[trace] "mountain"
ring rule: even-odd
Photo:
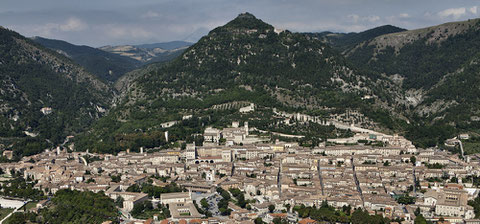
[[[479,134],[479,124],[480,111],[478,105],[479,94],[476,90],[480,84],[478,77],[480,71],[477,65],[479,57],[478,50],[480,46],[480,18],[466,21],[453,22],[426,28],[382,35],[363,42],[344,53],[349,61],[359,67],[370,70],[393,81],[398,88],[397,93],[393,95],[397,110],[408,116],[411,121],[420,124],[416,129],[426,128],[426,131],[433,129],[444,130],[443,136],[448,135],[452,136],[456,132],[465,131]],[[426,145],[430,146],[435,145],[435,142],[430,140]]]
[[[227,123],[233,117],[242,117],[233,111],[222,111],[214,109],[222,107],[230,108],[243,103],[254,103],[260,108],[266,108],[265,113],[269,113],[267,108],[274,108],[291,111],[314,111],[327,114],[352,108],[373,112],[375,107],[360,98],[365,95],[376,95],[371,91],[376,82],[382,82],[381,78],[373,81],[368,77],[353,70],[339,53],[321,41],[302,34],[286,31],[280,32],[270,25],[245,12],[225,25],[214,29],[174,60],[166,64],[153,64],[143,69],[129,73],[115,84],[123,95],[121,102],[108,116],[100,120],[85,137],[78,141],[77,146],[83,150],[87,148],[94,151],[114,152],[128,148],[137,150],[141,141],[145,147],[162,145],[163,128],[161,123],[176,120],[182,120],[182,116],[194,114],[196,119],[184,122],[186,126],[168,130],[171,141],[187,137],[202,130],[202,125]],[[263,114],[259,119],[269,119],[274,116]],[[255,119],[251,122],[261,122]]]
[[[64,41],[58,40],[48,39],[40,37],[34,37],[33,40],[38,43],[70,58],[77,63],[85,68],[89,72],[104,80],[114,81],[127,72],[131,71],[139,67],[141,63],[134,59],[116,54],[115,54],[87,46],[82,46],[74,45]]]
[[[379,36],[392,33],[396,33],[406,31],[406,29],[401,28],[390,25],[385,25],[371,29],[358,33],[335,33],[331,32],[311,33],[305,33],[313,38],[317,38],[329,44],[333,47],[338,49],[342,52],[348,50],[365,41],[370,40]]]
[[[75,135],[91,125],[93,121],[104,115],[110,106],[113,93],[112,88],[68,58],[44,47],[10,30],[0,28],[0,147],[14,150],[15,158],[40,152],[44,149],[63,142],[66,136]]]
[[[193,43],[182,41],[170,41],[172,42],[155,43],[149,44],[135,45],[135,47],[142,48],[150,49],[159,48],[166,50],[173,50],[181,48],[185,48],[191,46],[192,44]]]
[[[142,64],[146,64],[158,62],[165,62],[170,61],[181,54],[191,43],[180,41],[174,41],[172,42],[160,43],[137,45],[131,45],[109,46],[105,46],[100,48],[101,50],[109,52],[118,55],[131,58]]]

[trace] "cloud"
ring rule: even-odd
[[[72,17],[68,19],[66,23],[62,24],[61,23],[58,27],[59,30],[67,32],[72,31],[82,31],[88,28],[88,24],[77,18],[73,17]]]
[[[360,18],[360,16],[355,14],[351,14],[353,15],[348,15],[347,18],[348,18],[354,23],[358,23],[358,22]]]
[[[160,14],[156,12],[152,11],[149,11],[141,15],[141,18],[155,18],[160,17]]]
[[[477,6],[474,6],[470,8],[469,7],[469,11],[473,14],[477,14]]]
[[[380,20],[380,18],[381,17],[372,15],[367,17],[366,16],[366,20],[372,23],[376,22]]]
[[[455,19],[458,19],[463,16],[466,15],[466,11],[467,11],[465,7],[460,7],[462,8],[451,8],[438,12],[437,15],[443,18],[446,18],[451,17]]]
[[[75,17],[71,17],[64,23],[47,23],[43,25],[40,25],[35,28],[34,27],[34,31],[38,32],[40,35],[47,36],[47,37],[52,36],[53,33],[60,32],[74,32],[83,31],[87,29],[89,27],[88,24],[79,19]]]
[[[398,18],[410,18],[410,15],[407,13],[402,13],[398,15]]]
[[[348,15],[347,17],[352,23],[357,24],[355,23],[365,22],[374,23],[380,20],[381,18],[378,16],[377,15],[361,16],[354,14],[350,14],[352,15]]]
[[[113,38],[120,38],[127,39],[132,38],[134,39],[139,38],[143,38],[145,39],[153,37],[154,35],[153,33],[141,27],[136,27],[120,25],[114,25],[110,24],[103,28],[103,27],[100,29],[104,29],[105,34]]]

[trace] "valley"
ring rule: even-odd
[[[180,41],[134,45],[109,45],[97,48],[39,37],[27,38],[12,30],[0,28],[0,196],[37,205],[15,212],[4,223],[57,223],[66,223],[75,220],[87,223],[213,223],[420,223],[447,221],[451,223],[476,223],[480,215],[479,182],[480,164],[479,56],[480,19],[473,19],[412,30],[387,25],[356,33],[318,32],[294,32],[279,29],[247,12],[213,29],[195,43]]]

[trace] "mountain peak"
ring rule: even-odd
[[[240,13],[237,17],[237,19],[256,19],[256,17],[252,14],[248,12],[243,12],[245,13]]]
[[[262,30],[273,29],[273,26],[264,22],[261,20],[256,18],[253,14],[247,12],[239,14],[234,20],[233,20],[228,23],[224,26],[225,28],[242,29],[257,29]]]

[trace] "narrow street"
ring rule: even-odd
[[[324,196],[324,188],[323,179],[321,173],[320,161],[318,159],[317,164],[317,170],[319,178],[321,188],[322,196]]]
[[[282,163],[280,162],[278,175],[277,176],[277,184],[279,192],[279,196],[281,199],[282,195],[281,182]]]
[[[357,177],[355,168],[354,161],[353,157],[352,156],[351,161],[352,167],[354,180],[357,187],[357,191],[359,192],[362,202],[362,206],[364,207],[364,200],[361,188]]]

